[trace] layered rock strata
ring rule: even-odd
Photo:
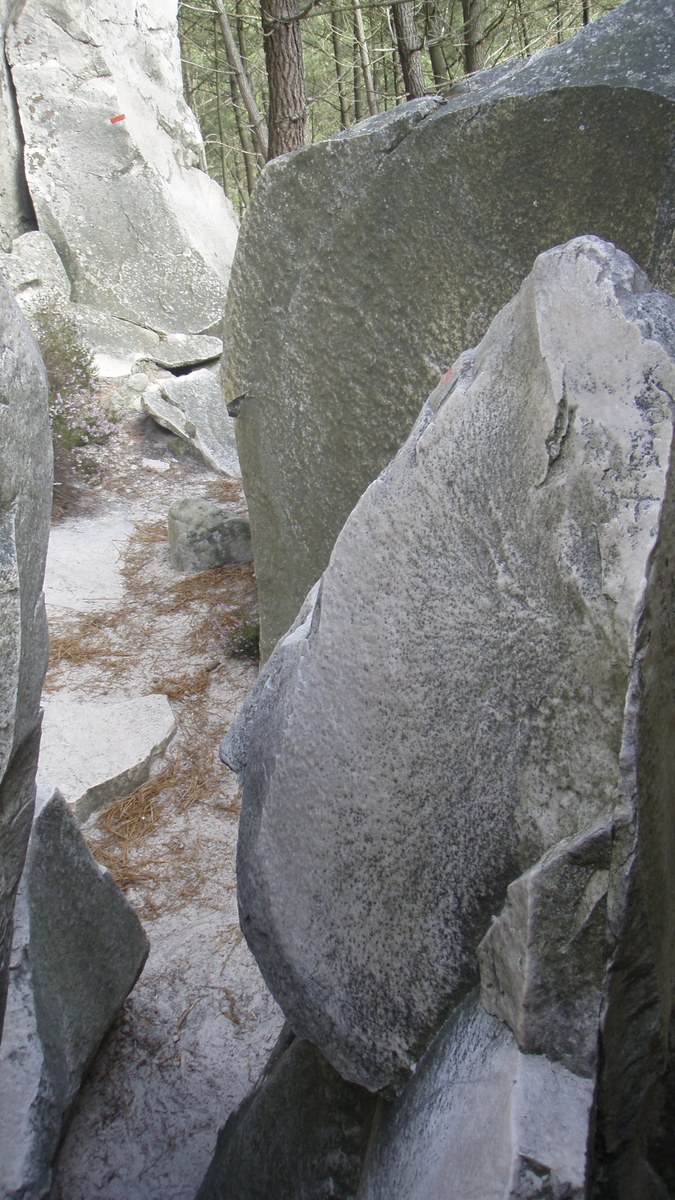
[[[620,245],[667,292],[675,287],[672,192],[675,101],[672,49],[675,39],[674,0],[630,0],[565,43],[466,80],[444,102],[430,97],[397,108],[267,167],[242,225],[228,298],[224,380],[226,398],[237,418],[238,447],[250,514],[261,609],[261,646],[265,657],[292,622],[305,595],[327,565],[336,536],[363,491],[391,459],[409,433],[424,396],[465,347],[476,344],[499,309],[514,295],[539,252],[576,235],[593,233]]]
[[[244,792],[237,860],[241,926],[268,982],[297,1034],[315,1043],[345,1078],[388,1095],[400,1091],[444,1018],[477,979],[479,943],[486,1002],[511,1027],[522,1052],[542,1056],[580,1079],[598,1080],[605,1151],[619,1163],[643,1101],[664,1069],[672,994],[675,891],[670,864],[675,831],[675,696],[675,634],[670,599],[675,588],[675,495],[671,467],[675,381],[675,301],[657,291],[629,257],[597,238],[581,238],[541,255],[515,299],[497,316],[477,350],[465,353],[429,398],[401,452],[358,502],[335,545],[329,566],[263,671],[250,700],[223,744],[222,755],[242,776]]]
[[[12,912],[31,826],[40,735],[40,697],[48,656],[48,634],[42,590],[51,510],[52,476],[52,452],[47,403],[47,383],[41,358],[32,335],[8,289],[0,279],[0,800],[0,1032],[5,1003],[12,932]]]

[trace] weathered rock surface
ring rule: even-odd
[[[498,316],[476,351],[465,353],[425,404],[415,428],[396,458],[360,500],[335,544],[330,565],[266,667],[221,753],[242,776],[244,790],[237,859],[241,925],[269,986],[298,1035],[313,1041],[345,1077],[373,1089],[399,1089],[452,1004],[477,977],[476,950],[513,881],[563,838],[573,838],[610,809],[623,813],[613,837],[620,849],[608,882],[608,925],[615,943],[612,992],[626,991],[626,1001],[604,1000],[618,1027],[604,1023],[605,1052],[627,1076],[657,1070],[672,981],[672,880],[664,874],[673,830],[672,634],[665,597],[674,585],[675,498],[665,490],[671,451],[675,373],[675,301],[656,291],[628,257],[597,238],[581,238],[541,255],[515,299]],[[640,1086],[624,1104],[608,1075],[618,1145]],[[626,912],[634,926],[630,963],[644,956],[650,1007],[644,1005],[645,973],[618,967],[628,942]],[[635,657],[652,638],[640,687],[635,681]],[[646,1057],[628,1070],[625,1047],[644,1044]],[[658,894],[664,910],[651,917],[649,896]]]
[[[0,0],[0,251],[10,252],[13,239],[36,227],[35,215],[25,182],[23,163],[23,140],[14,91],[4,51],[5,30],[18,5],[18,0]]]
[[[151,387],[143,395],[144,408],[159,424],[173,432],[192,445],[210,466],[219,473],[233,475],[240,474],[233,420],[227,413],[218,379],[207,367]]]
[[[202,500],[186,498],[175,502],[168,512],[168,532],[172,565],[176,570],[194,573],[229,563],[243,563],[252,561],[252,551],[249,521],[221,506]]]
[[[515,294],[538,253],[573,236],[592,233],[613,241],[648,271],[655,286],[674,291],[672,180],[675,101],[672,49],[675,39],[674,0],[630,0],[565,43],[460,84],[445,103],[428,97],[403,106],[267,167],[243,223],[227,302],[225,398],[239,408],[237,439],[250,515],[260,601],[263,658],[291,624],[306,593],[326,567],[335,539],[354,504],[406,439],[419,410],[419,402],[465,347],[477,344],[495,313]]]
[[[51,510],[52,476],[52,454],[47,402],[47,381],[35,341],[7,287],[0,281],[0,802],[0,1032],[4,1010],[12,932],[12,912],[27,845],[33,809],[40,730],[39,702],[48,656],[48,636],[42,590]]]
[[[445,1200],[586,1200],[588,1176],[587,1150],[593,1103],[593,1083],[540,1055],[522,1055],[508,1027],[486,1014],[475,996],[470,997],[443,1027],[402,1095],[390,1105],[382,1104],[357,1200],[431,1200],[440,1196]]]
[[[151,0],[140,6],[115,0],[74,0],[65,7],[59,0],[26,0],[7,31],[6,44],[25,140],[25,172],[40,230],[52,239],[72,283],[73,301],[161,333],[206,333],[221,320],[236,235],[235,215],[221,188],[201,169],[203,146],[196,121],[183,99],[175,3]]]
[[[166,695],[152,695],[133,698],[78,700],[63,690],[43,697],[44,715],[42,743],[37,775],[38,784],[43,787],[58,787],[77,819],[82,823],[95,811],[117,798],[128,794],[147,780],[151,764],[164,750],[176,731],[176,722]]]
[[[49,1193],[51,1166],[70,1109],[94,1053],[141,972],[148,953],[148,942],[140,923],[111,876],[96,864],[60,793],[47,793],[38,804],[16,906],[16,925],[12,951],[12,968],[4,1035],[0,1047],[0,1194],[7,1200],[38,1200]]]
[[[312,1044],[296,1039],[285,1029],[258,1084],[231,1116],[220,1133],[214,1159],[198,1194],[198,1200],[286,1200],[303,1197],[332,1197],[336,1200],[353,1200],[357,1190],[377,1099],[362,1089],[344,1081]]]
[[[124,596],[124,579],[121,571],[122,561],[120,557],[133,531],[134,525],[129,513],[111,506],[100,515],[59,522],[51,530],[48,549],[45,594],[49,614],[60,617],[69,614],[94,611],[111,602],[121,602]]]
[[[600,1014],[607,956],[607,900],[614,830],[611,812],[589,829],[556,845],[537,864],[507,888],[507,904],[478,947],[483,1003],[487,1011],[505,1021],[516,1035],[520,1048],[527,1053],[545,1054],[580,1074],[593,1076],[597,1059]]]
[[[153,352],[153,360],[160,366],[169,369],[177,369],[201,362],[205,362],[219,358],[222,353],[223,345],[221,338],[213,336],[209,337],[193,335],[176,334],[171,337],[163,337]]]
[[[0,270],[22,310],[28,314],[38,305],[54,299],[66,302],[70,299],[71,285],[62,263],[51,240],[46,235],[34,230],[13,240],[10,253],[0,256]]]

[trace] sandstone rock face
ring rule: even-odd
[[[168,531],[172,566],[179,571],[194,573],[229,563],[243,563],[252,561],[252,553],[249,521],[235,515],[225,508],[205,501],[186,498],[171,505],[168,516]]]
[[[172,380],[166,379],[159,385],[153,385],[144,393],[143,404],[146,411],[160,424],[191,444],[211,468],[221,474],[240,475],[233,420],[226,410],[218,378],[206,367]]]
[[[64,1120],[97,1048],[143,968],[149,949],[141,924],[110,875],[96,864],[62,797],[56,792],[44,796],[36,814],[17,903],[11,979],[4,1035],[0,1047],[0,1193],[4,1197],[37,1200],[49,1193],[51,1164],[57,1149]]]
[[[0,1031],[6,993],[14,900],[24,860],[32,816],[40,732],[39,703],[48,655],[48,637],[42,589],[51,511],[52,454],[47,403],[47,382],[37,346],[6,285],[0,280],[0,773]]]
[[[137,5],[128,0],[100,0],[94,5],[78,0],[65,6],[58,0],[27,0],[7,31],[6,43],[25,141],[25,172],[40,230],[51,238],[71,280],[74,301],[158,332],[200,333],[217,324],[221,317],[236,235],[235,215],[221,188],[199,168],[202,143],[196,122],[183,99],[175,4],[153,0]]]
[[[585,1200],[589,1175],[587,1149],[594,1083],[541,1056],[522,1054],[508,1027],[486,1014],[473,995],[441,1030],[402,1096],[384,1108],[371,1145],[357,1200],[390,1200],[395,1196],[411,1200],[469,1200],[538,1200]]]
[[[221,1129],[214,1158],[196,1200],[286,1200],[290,1197],[331,1197],[335,1200],[354,1200],[375,1110],[376,1098],[342,1079],[315,1047],[284,1030],[259,1082]]]
[[[418,416],[419,403],[462,350],[480,340],[496,312],[513,296],[541,250],[587,232],[609,239],[631,255],[659,288],[675,290],[670,166],[675,128],[675,85],[672,69],[675,17],[674,0],[630,0],[563,45],[477,76],[459,86],[445,103],[425,97],[268,166],[244,219],[228,295],[225,388],[227,402],[238,401],[237,439],[250,515],[261,609],[261,644],[264,658],[291,624],[306,593],[326,567],[337,534],[364,490],[395,454]]]
[[[658,1070],[672,985],[672,883],[666,868],[673,829],[673,629],[667,597],[675,582],[673,483],[667,493],[675,384],[675,301],[655,290],[629,257],[596,238],[581,238],[541,255],[515,299],[496,318],[476,351],[464,353],[429,399],[401,452],[360,500],[335,544],[330,565],[266,667],[221,753],[242,775],[244,790],[238,857],[241,926],[271,989],[298,1035],[313,1041],[345,1077],[374,1090],[398,1091],[449,1009],[477,977],[476,949],[507,897],[507,888],[553,847],[614,813],[614,863],[579,857],[578,902],[570,901],[581,931],[604,902],[616,960],[610,997],[603,989],[605,1054],[618,1075]],[[617,1146],[631,1120],[623,1083],[611,1087]],[[510,997],[514,1014],[536,992],[537,964]],[[589,985],[597,988],[596,933],[588,929]],[[638,1038],[650,1050],[629,1070],[624,1052]],[[530,888],[545,894],[547,862]],[[650,917],[650,896],[658,894],[664,911]],[[636,953],[646,959],[643,972],[629,969]],[[545,1048],[556,1053],[554,1028]]]

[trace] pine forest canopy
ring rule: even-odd
[[[370,0],[266,0],[181,0],[178,7],[185,93],[202,129],[208,173],[220,182],[238,210],[242,213],[266,159],[328,136],[368,116],[422,94],[444,94],[467,73],[497,65],[514,56],[525,56],[569,37],[585,24],[618,6],[621,0],[402,0],[392,5]]]

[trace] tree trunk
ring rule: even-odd
[[[517,6],[520,19],[520,24],[523,46],[527,58],[531,57],[531,46],[525,13],[524,13],[522,5],[522,0],[517,0]]]
[[[220,77],[218,46],[218,26],[217,15],[214,14],[213,29],[213,40],[215,75],[216,106],[220,146],[221,172],[222,174],[222,186],[226,196],[228,195],[226,173],[226,161],[221,107],[220,86]]]
[[[356,20],[354,16],[353,29],[353,44],[352,48],[353,60],[353,80],[354,102],[354,121],[358,122],[366,116],[363,101],[362,76],[361,72],[360,59],[356,29]]]
[[[591,0],[582,0],[582,20],[584,26],[588,25],[591,19]]]
[[[308,116],[300,20],[287,20],[297,11],[297,0],[261,0],[261,10],[269,93],[269,112],[268,121],[269,139],[268,160],[306,145],[308,140]]]
[[[423,96],[425,91],[420,43],[411,0],[400,0],[391,6],[397,45],[402,71],[406,95],[409,100]]]
[[[447,86],[449,82],[449,74],[442,47],[442,26],[435,3],[431,0],[427,0],[425,4],[426,39],[436,90],[442,92]]]
[[[254,97],[229,20],[225,6],[224,0],[214,0],[214,5],[216,9],[222,33],[229,65],[236,78],[240,93],[251,124],[256,145],[265,160],[268,156],[268,140],[264,122]]]
[[[342,19],[340,11],[333,7],[331,11],[331,25],[333,50],[340,109],[340,129],[346,129],[349,125],[349,112],[345,86],[344,69],[340,37],[342,26]]]
[[[561,6],[561,0],[556,0],[556,40],[558,44],[562,44],[563,40],[563,20]]]
[[[372,117],[378,113],[378,108],[376,100],[369,54],[362,13],[360,6],[355,1],[354,6],[354,27],[364,82],[369,113]]]
[[[241,108],[236,77],[231,70],[230,75],[230,90],[235,119],[244,161],[248,194],[251,195],[256,181],[256,154],[251,139],[250,129],[244,120]]]
[[[464,27],[464,65],[466,74],[470,74],[483,68],[485,63],[484,27],[485,7],[485,0],[462,0]]]

